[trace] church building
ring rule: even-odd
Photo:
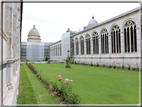
[[[68,39],[65,41],[69,44],[65,45],[64,42],[63,44],[64,38],[62,38],[63,34],[61,37],[62,39],[58,41],[51,45],[50,46],[50,59],[53,60],[65,60],[63,53],[67,54],[67,50],[69,49],[70,51],[70,55],[71,61],[75,61],[79,63],[84,63],[95,64],[99,63],[101,65],[105,64],[106,65],[112,64],[116,64],[117,67],[119,61],[120,65],[124,65],[126,68],[130,63],[131,67],[137,67],[137,65],[140,69],[141,61],[141,56],[142,52],[141,47],[141,14],[140,7],[136,8],[121,14],[103,22],[99,23],[94,19],[93,15],[92,18],[89,22],[87,26],[84,26],[82,30],[78,32],[68,31],[63,35],[65,35],[69,32],[71,32],[69,36],[66,36]],[[69,45],[69,47],[64,50],[62,49],[67,46]]]

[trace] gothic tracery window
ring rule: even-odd
[[[82,36],[80,39],[80,42],[81,54],[84,54],[84,38]]]
[[[99,37],[98,39],[98,34],[99,33],[95,32],[93,34],[93,54],[98,54],[99,52],[99,39],[98,41]]]
[[[87,54],[91,54],[91,50],[90,43],[90,35],[87,35],[86,38],[86,52]]]
[[[76,39],[76,55],[80,54],[79,53],[79,46],[78,39]]]
[[[136,26],[135,22],[131,21],[127,21],[124,27],[124,40],[125,52],[137,52],[137,41],[136,30]]]
[[[121,41],[120,30],[118,26],[116,25],[112,27],[111,34],[111,41],[112,53],[121,53]]]
[[[109,53],[108,39],[108,33],[106,29],[103,29],[101,32],[101,52],[104,53]]]
[[[74,40],[72,38],[72,55],[74,55]]]

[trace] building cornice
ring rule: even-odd
[[[82,33],[92,29],[98,27],[107,23],[113,21],[117,19],[125,16],[134,12],[139,11],[142,7],[139,7],[135,8],[131,10],[116,16],[107,20],[100,23],[99,24],[86,29],[78,32],[72,35],[74,36]]]

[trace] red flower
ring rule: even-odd
[[[120,64],[120,62],[117,63]]]
[[[49,85],[49,83],[46,84]]]

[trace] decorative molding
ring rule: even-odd
[[[7,59],[7,64],[11,64],[15,62],[15,59]]]
[[[8,40],[8,36],[3,30],[3,37],[5,40],[6,42]],[[0,26],[0,33],[1,37],[2,35],[1,32],[2,34],[1,30],[2,30]]]
[[[74,57],[73,55],[73,58],[82,59],[139,59],[141,57]]]

